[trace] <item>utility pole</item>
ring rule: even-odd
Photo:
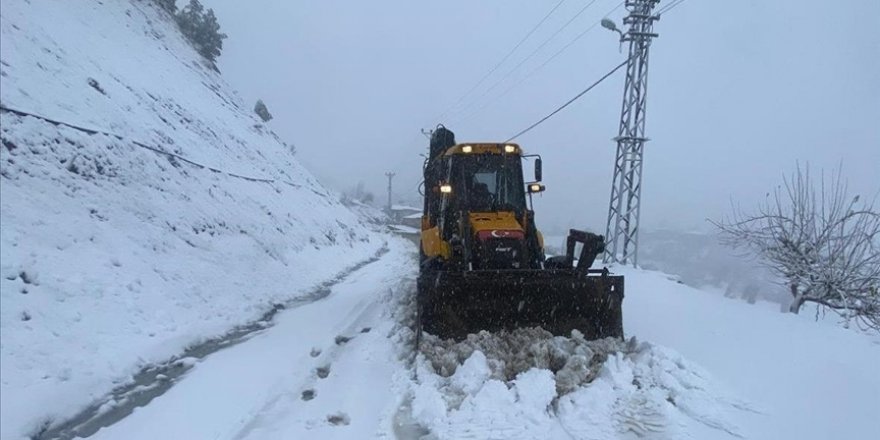
[[[385,175],[388,179],[388,188],[387,186],[388,196],[387,211],[390,217],[392,210],[392,180],[396,173],[390,172],[386,172]]]
[[[640,203],[642,184],[643,148],[646,141],[645,132],[645,119],[649,50],[652,39],[658,35],[653,32],[653,23],[660,18],[652,12],[659,0],[625,0],[625,6],[629,13],[622,22],[630,28],[625,32],[621,32],[620,43],[629,42],[629,52],[618,136],[613,139],[617,142],[617,149],[606,228],[607,246],[603,259],[606,263],[637,264]],[[617,30],[612,21],[603,21],[603,26],[613,30]]]

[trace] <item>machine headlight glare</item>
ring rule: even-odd
[[[512,145],[505,145],[504,150],[507,153],[514,153],[516,150],[516,146]]]
[[[531,193],[539,193],[544,191],[546,187],[542,184],[538,183],[533,183],[528,185],[528,192]]]
[[[466,153],[470,153],[473,151],[473,147],[470,145],[466,145],[462,147],[462,152]]]
[[[452,186],[449,184],[442,184],[440,187],[440,192],[444,194],[450,194],[452,191]]]

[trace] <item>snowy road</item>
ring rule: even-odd
[[[353,272],[333,287],[326,297],[307,305],[278,313],[273,326],[243,343],[218,352],[200,361],[174,387],[119,422],[97,432],[94,439],[146,439],[167,438],[220,439],[300,438],[349,438],[391,433],[391,422],[399,404],[398,394],[390,385],[402,368],[393,344],[394,320],[387,315],[389,309],[382,305],[391,300],[395,289],[411,289],[411,253],[403,242],[395,242],[386,256]]]
[[[349,273],[330,288],[325,297],[275,314],[273,325],[199,360],[164,393],[89,439],[202,439],[247,440],[284,438],[515,439],[647,439],[826,438],[830,432],[846,432],[849,439],[877,429],[874,419],[848,416],[880,408],[877,392],[880,387],[870,368],[880,360],[877,345],[853,332],[782,314],[760,305],[748,305],[677,284],[662,274],[628,269],[627,325],[631,334],[665,343],[712,368],[707,370],[669,348],[644,342],[553,337],[535,328],[507,334],[483,334],[455,344],[428,336],[415,358],[410,330],[415,269],[412,245],[402,240],[392,240],[384,256]],[[830,353],[839,346],[863,355],[863,361],[846,365],[846,377],[834,382],[843,396],[826,401],[809,398],[810,394],[831,396],[821,386],[822,371],[838,361],[814,356],[817,347],[788,346],[784,359],[766,356],[773,339],[744,332],[752,326],[781,336],[812,331],[811,339]],[[792,369],[800,364],[799,390],[780,380],[776,371]],[[689,316],[711,318],[713,328],[667,316],[687,310]],[[799,436],[787,436],[795,424]],[[835,415],[829,420],[817,416],[824,413]],[[788,408],[800,404],[797,415]]]

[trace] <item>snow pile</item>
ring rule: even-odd
[[[179,34],[172,18],[149,1],[67,2],[37,0],[3,3],[0,19],[0,105],[42,117],[0,111],[0,212],[3,218],[0,233],[0,377],[0,439],[22,437],[71,415],[146,365],[170,358],[192,344],[258,318],[274,306],[310,292],[346,268],[376,255],[385,241],[323,187],[295,160],[292,149],[267,130]]]
[[[482,332],[461,342],[439,341],[428,335],[422,344],[416,366],[418,379],[413,392],[412,417],[439,438],[514,438],[531,439],[565,437],[591,439],[621,438],[633,433],[640,437],[654,435],[664,438],[677,438],[684,434],[682,427],[694,422],[738,436],[737,428],[726,416],[731,410],[745,408],[712,382],[707,373],[672,351],[633,339],[626,342],[612,338],[587,342],[576,330],[570,338],[553,336],[544,330],[533,328],[493,334]]]
[[[466,364],[475,352],[488,359],[490,378],[507,382],[531,368],[549,369],[553,374],[557,392],[561,395],[570,392],[579,385],[590,382],[600,366],[610,353],[628,351],[628,345],[635,344],[634,340],[627,343],[615,338],[587,341],[576,329],[570,338],[556,336],[538,327],[491,333],[485,331],[470,335],[464,341],[443,340],[431,335],[425,334],[420,347],[420,352],[430,364],[433,371],[444,377],[455,376],[459,365]]]

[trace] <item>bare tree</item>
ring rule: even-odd
[[[790,313],[798,313],[806,302],[818,304],[818,310],[831,310],[842,316],[847,324],[854,320],[859,326],[880,331],[880,213],[873,208],[876,199],[860,202],[860,196],[849,198],[848,190],[839,170],[828,179],[822,173],[817,186],[810,175],[809,166],[802,168],[798,165],[796,174],[784,179],[784,185],[776,188],[752,214],[735,208],[732,216],[714,224],[720,229],[727,244],[752,251],[764,265],[780,276],[792,295]]]

